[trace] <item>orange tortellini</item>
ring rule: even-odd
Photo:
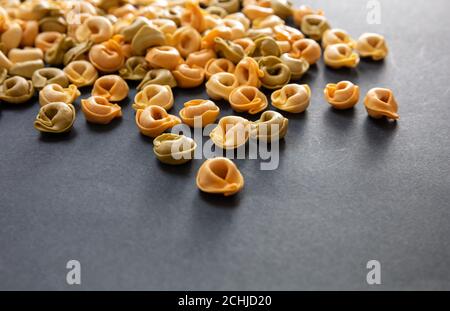
[[[310,103],[311,95],[311,90],[308,85],[304,84],[305,85],[293,84],[288,84],[283,87],[279,90],[272,93],[271,97],[272,105],[278,109],[291,113],[300,113],[306,110]]]
[[[110,103],[105,97],[101,96],[92,96],[88,98],[81,100],[81,105],[82,111],[87,121],[92,123],[103,124],[108,124],[114,119],[122,116],[121,107],[117,104]]]
[[[75,120],[76,113],[73,105],[62,102],[53,102],[41,107],[34,123],[34,127],[40,132],[55,133],[63,133],[69,131],[72,127]]]
[[[190,26],[185,26],[176,30],[171,39],[172,40],[172,44],[179,52],[182,57],[185,58],[192,53],[200,50],[201,44],[201,36],[197,30]]]
[[[122,68],[125,62],[125,56],[122,50],[120,43],[114,38],[100,44],[93,45],[89,52],[89,60],[98,70],[102,72],[109,73],[117,71]]]
[[[205,76],[205,72],[203,68],[194,66],[193,68],[186,64],[179,64],[176,68],[172,73],[176,81],[178,86],[182,88],[191,88],[196,87],[202,84]]]
[[[393,93],[390,89],[384,88],[372,88],[367,94],[364,100],[364,104],[369,116],[376,119],[379,119],[384,117],[395,120],[399,119],[398,110],[398,105]]]
[[[246,57],[240,61],[236,67],[235,72],[236,79],[238,80],[239,85],[244,85],[256,87],[260,87],[261,83],[260,78],[264,77],[264,72],[260,69],[258,64],[252,57]]]
[[[327,84],[324,90],[324,94],[327,101],[332,106],[337,109],[348,109],[354,107],[358,103],[360,91],[358,86],[349,81],[342,81],[336,84]]]
[[[220,72],[212,75],[205,85],[206,87],[206,91],[210,98],[217,100],[223,99],[228,101],[230,93],[239,86],[238,80],[236,79],[235,75],[227,72]]]
[[[95,43],[101,43],[110,39],[113,35],[113,27],[110,21],[106,17],[100,16],[90,16],[76,29],[75,34],[75,38],[80,42],[87,41],[89,40]]]
[[[231,106],[234,111],[239,112],[247,112],[250,114],[255,114],[267,108],[268,104],[267,97],[257,88],[252,86],[248,86],[244,85],[239,87],[235,89],[230,93],[229,100]]]
[[[63,88],[60,84],[49,84],[42,89],[39,93],[39,102],[40,106],[44,106],[50,103],[55,102],[63,102],[67,104],[72,104],[76,99],[76,98],[80,96],[80,92],[74,84],[69,85],[67,88]]]
[[[83,60],[75,61],[70,63],[64,68],[64,72],[68,78],[70,82],[77,86],[77,87],[81,87],[85,86],[92,85],[97,78],[98,77],[98,73],[94,66],[90,62]]]
[[[171,70],[173,70],[179,65],[183,62],[183,60],[179,52],[176,48],[169,46],[158,46],[160,47],[155,47],[149,50],[146,55],[145,58],[152,68],[156,69],[161,68]]]
[[[207,79],[209,79],[212,75],[216,73],[223,72],[234,73],[235,71],[235,65],[230,61],[226,59],[222,58],[217,58],[219,59],[213,58],[215,59],[211,59],[206,63],[205,68],[205,74]]]
[[[303,58],[311,65],[315,64],[320,59],[322,52],[319,44],[315,41],[311,39],[305,39],[300,39],[296,41],[292,44],[292,49],[290,53],[293,57],[298,58]]]
[[[358,38],[356,45],[356,49],[360,56],[365,58],[369,57],[376,61],[382,60],[387,56],[388,52],[388,48],[384,37],[378,34],[372,33],[365,33]]]
[[[182,122],[178,117],[168,114],[164,108],[155,105],[151,105],[143,109],[138,109],[135,116],[135,121],[137,126],[142,134],[153,138],[158,136],[166,130]]]
[[[211,60],[216,58],[216,53],[211,49],[201,49],[203,50],[196,51],[188,55],[186,60],[186,64],[192,67],[195,66],[205,68],[207,63]]]
[[[250,121],[244,118],[237,116],[227,116],[220,119],[218,125],[210,132],[210,137],[213,143],[217,146],[222,149],[234,149],[238,148],[243,145],[248,141],[250,133]]]
[[[191,127],[203,127],[214,122],[218,116],[220,112],[219,108],[214,102],[210,100],[199,99],[195,99],[189,101],[184,104],[184,108],[179,112],[182,121]]]
[[[136,110],[140,109],[144,109],[149,106],[154,105],[160,106],[166,110],[168,110],[172,108],[174,101],[173,93],[172,92],[171,87],[167,85],[150,84],[145,86],[142,90],[137,93],[134,99],[133,108]]]
[[[345,67],[352,68],[356,67],[360,61],[358,54],[353,51],[347,44],[340,43],[338,44],[329,45],[324,52],[324,60],[326,65],[334,69],[337,69]]]
[[[202,191],[207,193],[220,194],[227,196],[233,195],[240,191],[244,186],[244,179],[237,167],[231,160],[223,157],[217,157],[215,158],[206,160],[201,166],[198,171],[196,179],[197,187]]]
[[[116,75],[105,75],[96,80],[93,87],[92,92],[92,96],[102,96],[111,101],[116,102],[120,101],[124,99],[128,96],[129,89],[128,85],[120,76]]]

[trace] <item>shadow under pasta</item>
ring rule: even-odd
[[[98,124],[86,121],[86,126],[89,131],[94,132],[100,133],[107,132],[113,130],[119,126],[122,122],[123,119],[121,118],[114,118],[110,123],[106,124]]]
[[[40,138],[39,136],[40,141],[47,143],[56,143],[66,141],[73,139],[77,136],[77,131],[73,127],[70,131],[62,133],[58,133],[40,132]]]
[[[200,190],[198,190],[199,194],[199,198],[210,206],[217,208],[234,208],[238,206],[241,199],[240,197],[240,193],[237,193],[233,195],[229,196],[225,196],[221,194],[217,194],[207,193]]]

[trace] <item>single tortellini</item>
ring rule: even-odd
[[[220,72],[212,75],[205,85],[206,87],[206,91],[209,97],[215,100],[223,99],[228,101],[231,91],[239,86],[238,80],[236,79],[235,75],[227,72]]]
[[[233,74],[235,71],[235,66],[230,60],[223,58],[218,58],[216,59],[211,59],[206,63],[205,68],[205,74],[207,79],[208,79],[214,74],[221,72],[225,72]]]
[[[184,135],[180,135],[172,133],[164,133],[155,138],[153,142],[153,151],[158,159],[162,162],[166,164],[174,165],[178,165],[186,163],[193,159],[195,150],[197,145],[193,139]]]
[[[202,50],[196,51],[188,55],[186,60],[186,64],[192,67],[195,66],[205,68],[207,63],[212,59],[216,59],[217,56],[213,49],[203,49]]]
[[[101,43],[110,39],[113,35],[113,27],[110,21],[106,17],[100,16],[90,16],[76,29],[75,33],[75,37],[78,42],[91,41],[96,44]]]
[[[63,87],[67,87],[69,84],[69,80],[65,74],[63,70],[58,68],[48,67],[46,68],[42,68],[38,70],[33,73],[32,78],[33,85],[35,89],[40,90],[44,87],[49,84],[57,84]]]
[[[224,25],[220,25],[206,32],[204,36],[201,39],[201,47],[203,48],[214,49],[217,42],[214,38],[221,38],[225,40],[232,40],[233,38],[233,34],[231,28]]]
[[[183,88],[191,88],[199,86],[204,82],[205,72],[203,68],[194,66],[193,68],[186,64],[179,64],[176,68],[172,73],[177,83],[177,86]]]
[[[260,79],[262,84],[265,88],[272,89],[277,89],[283,86],[289,82],[291,78],[291,69],[276,56],[267,56],[261,58],[258,63],[260,68],[263,71],[263,75]]]
[[[75,46],[74,40],[70,37],[65,36],[67,35],[63,35],[58,41],[45,52],[44,58],[46,62],[47,63],[51,65],[62,65],[64,62],[64,58],[66,53]]]
[[[76,99],[76,98],[80,96],[80,93],[76,86],[72,84],[65,88],[58,84],[47,84],[39,93],[39,102],[40,106],[44,106],[50,103],[55,102],[63,102],[67,104],[72,104]]]
[[[356,43],[345,30],[333,28],[334,29],[329,29],[324,32],[322,39],[322,46],[324,49],[328,46],[334,44],[343,43],[348,45],[352,48],[354,48]]]
[[[74,61],[70,63],[64,68],[64,72],[70,81],[70,82],[74,84],[78,87],[89,86],[87,85],[92,85],[97,78],[98,77],[98,73],[94,66],[90,62],[82,60]]]
[[[356,45],[356,50],[360,56],[365,58],[370,56],[373,60],[378,61],[383,59],[387,56],[388,52],[388,48],[384,37],[381,35],[373,33],[365,33],[358,38]]]
[[[273,28],[280,25],[284,25],[285,21],[279,17],[275,15],[271,15],[266,17],[255,19],[252,24],[253,29]]]
[[[324,52],[324,60],[326,65],[332,68],[337,69],[345,67],[351,68],[355,68],[359,64],[360,60],[359,55],[352,50],[347,44],[334,44],[327,47]]]
[[[233,40],[233,42],[240,45],[244,50],[245,55],[247,55],[252,51],[255,49],[255,44],[253,40],[249,38],[240,38]]]
[[[291,74],[291,80],[297,80],[301,78],[308,70],[310,66],[308,61],[306,59],[302,58],[296,58],[292,56],[292,55],[288,53],[285,53],[281,55],[280,59],[283,63],[289,67]]]
[[[16,63],[24,62],[28,61],[37,60],[42,60],[44,56],[44,55],[41,49],[37,48],[23,48],[25,49],[13,48],[15,49],[11,49],[8,53],[8,57],[11,62]]]
[[[283,87],[279,90],[272,93],[271,97],[272,105],[277,109],[291,113],[300,113],[305,111],[310,104],[311,94],[311,90],[309,86],[305,84],[304,85],[294,84],[288,84]]]
[[[266,111],[261,114],[260,119],[256,121],[251,124],[250,137],[261,141],[270,142],[279,141],[277,140],[283,139],[287,132],[288,126],[288,119],[284,117],[279,113],[275,111]]]
[[[75,120],[76,113],[73,105],[62,102],[53,102],[46,105],[42,106],[34,122],[34,127],[38,130],[42,132],[55,133],[63,133],[69,131],[72,127]]]
[[[246,57],[240,61],[236,67],[235,72],[236,79],[238,80],[239,85],[243,85],[252,86],[259,88],[261,84],[260,79],[264,76],[264,72],[260,69],[258,64],[252,57]]]
[[[240,191],[244,186],[244,179],[237,167],[232,161],[227,158],[221,157],[218,157],[206,160],[201,166],[198,171],[196,179],[197,187],[202,191],[207,193],[220,194],[227,196],[233,195]]]
[[[229,60],[234,64],[237,64],[245,55],[244,49],[240,45],[228,40],[225,40],[219,37],[214,38],[215,44],[214,49],[218,56]]]
[[[254,41],[255,44],[253,48],[249,53],[248,55],[253,57],[256,58],[266,56],[275,56],[277,57],[281,55],[281,51],[279,46],[275,40],[272,37],[268,36],[264,36],[259,38]]]
[[[23,103],[29,100],[34,94],[34,88],[32,82],[22,77],[18,76],[14,76],[4,80],[0,87],[0,100],[10,103],[14,104],[18,104]]]
[[[21,76],[25,78],[32,78],[33,73],[37,70],[44,68],[44,63],[42,59],[37,59],[39,60],[33,60],[16,63],[9,69],[9,74],[12,75],[16,75]]]
[[[122,115],[121,107],[117,104],[110,103],[105,97],[101,96],[92,96],[88,98],[81,100],[81,105],[82,111],[87,121],[92,123],[101,124],[106,124],[110,123],[113,119],[121,117]]]
[[[172,88],[177,86],[177,83],[174,77],[170,71],[166,69],[153,69],[149,71],[148,71],[144,78],[139,84],[136,88],[138,90],[142,90],[145,86],[153,84],[164,85],[170,86]]]
[[[250,121],[244,118],[237,116],[227,116],[220,119],[218,125],[211,131],[210,136],[211,139],[214,144],[222,149],[235,149],[243,145],[248,141],[250,133]]]
[[[148,136],[153,138],[158,136],[166,130],[182,122],[178,117],[168,114],[164,108],[155,105],[151,105],[143,109],[138,109],[135,116],[135,120],[138,127],[140,131],[143,135]]]
[[[169,46],[158,46],[160,47],[155,47],[149,50],[145,57],[145,58],[152,68],[156,69],[161,68],[170,70],[174,70],[177,66],[184,62],[179,52],[176,48]]]
[[[164,33],[156,27],[148,25],[143,25],[137,32],[133,38],[131,42],[131,49],[134,55],[141,56],[145,55],[148,49],[152,47],[158,46],[162,46],[166,44],[166,39]]]
[[[109,73],[117,71],[123,67],[125,61],[125,57],[123,53],[122,48],[119,42],[114,38],[100,44],[93,45],[89,52],[89,60],[96,68],[102,72]]]
[[[63,35],[63,34],[58,32],[52,31],[48,32],[42,32],[38,34],[35,40],[35,47],[40,48],[44,53],[59,41]]]
[[[398,110],[398,105],[393,93],[390,89],[384,88],[372,88],[367,94],[364,100],[364,104],[369,116],[376,119],[379,119],[384,117],[395,120],[399,119]]]
[[[39,33],[39,24],[38,22],[33,20],[28,20],[30,21],[23,21],[22,28],[22,33],[21,46],[29,47],[30,46],[34,46],[34,43],[36,38]]]
[[[132,107],[136,110],[140,109],[144,109],[149,106],[154,105],[160,106],[167,110],[171,109],[173,107],[174,99],[171,87],[167,85],[149,84],[136,94]]]
[[[128,58],[125,63],[124,67],[119,70],[119,73],[122,78],[128,80],[140,80],[144,79],[145,76],[149,70],[148,64],[144,57],[138,56],[134,56],[129,58]]]
[[[258,88],[251,86],[244,86],[246,85],[235,88],[230,94],[229,101],[231,106],[234,111],[239,112],[246,112],[250,114],[255,114],[267,108],[268,104],[267,98]]]
[[[38,24],[41,31],[58,31],[56,32],[66,33],[68,24],[65,18],[61,16],[50,16],[46,17],[43,17],[45,18],[39,20]]]
[[[190,26],[185,26],[176,30],[171,39],[171,43],[179,52],[182,57],[185,58],[190,54],[194,52],[199,51],[201,46],[201,40],[202,40],[201,36],[197,30]]]
[[[179,114],[183,122],[191,127],[204,127],[209,124],[213,123],[219,115],[220,111],[219,107],[211,100],[199,99],[195,99],[189,101],[184,104],[184,108],[180,110]]]
[[[357,104],[359,100],[360,91],[358,86],[349,81],[341,81],[336,84],[327,84],[324,90],[324,94],[327,101],[332,106],[337,109],[347,109],[351,108]]]
[[[274,27],[274,36],[275,40],[282,41],[286,41],[290,43],[292,43],[296,41],[304,38],[304,36],[301,32],[301,31],[293,27],[288,26],[283,24],[284,25],[278,25]]]
[[[327,19],[324,16],[320,15],[307,15],[302,18],[301,25],[301,32],[310,38],[313,39],[317,41],[321,40],[323,35],[326,30],[330,29],[330,26]]]
[[[315,64],[320,59],[322,52],[319,44],[315,41],[311,39],[301,39],[296,41],[292,44],[292,48],[290,53],[292,57],[299,58],[303,58],[311,65]]]
[[[127,84],[120,76],[116,75],[105,75],[96,80],[93,87],[92,92],[92,96],[102,96],[111,101],[116,102],[120,101],[124,99],[128,96],[129,88]]]

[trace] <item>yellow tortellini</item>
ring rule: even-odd
[[[259,119],[251,124],[250,135],[251,139],[256,139],[261,141],[272,142],[277,141],[284,138],[287,132],[288,126],[288,119],[284,117],[279,113],[275,111],[266,111],[261,114]]]
[[[175,165],[179,165],[188,162],[193,159],[195,150],[197,145],[193,139],[184,135],[180,135],[172,133],[164,133],[155,138],[153,142],[153,151],[158,159],[162,162],[166,164]]]
[[[306,110],[310,103],[311,94],[311,90],[308,85],[304,84],[305,85],[293,84],[288,84],[281,88],[281,89],[274,92],[271,94],[272,105],[278,109],[291,113],[300,113]]]
[[[14,104],[18,104],[23,103],[31,99],[34,94],[34,88],[32,82],[22,77],[18,76],[14,76],[4,80],[0,87],[0,100],[10,103]]]
[[[75,120],[76,113],[73,105],[62,102],[53,102],[48,104],[41,107],[34,123],[34,126],[38,131],[52,133],[61,133],[69,131],[72,127]]]

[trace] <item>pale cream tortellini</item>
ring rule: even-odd
[[[358,38],[356,45],[356,49],[360,56],[365,58],[369,57],[376,61],[382,60],[387,56],[388,52],[388,48],[384,37],[381,35],[373,33],[365,33]]]
[[[297,58],[288,53],[285,53],[280,56],[280,60],[286,65],[289,67],[291,74],[291,80],[297,80],[301,78],[308,70],[310,68],[310,64],[309,63],[306,59],[302,58]]]
[[[89,86],[87,85],[92,85],[97,78],[98,77],[98,73],[94,66],[90,62],[83,60],[75,61],[68,64],[64,69],[64,71],[70,82],[74,84],[78,87]]]
[[[32,78],[33,86],[39,90],[49,84],[57,84],[63,87],[67,87],[69,84],[69,80],[65,74],[61,69],[57,68],[48,67],[46,68],[42,68],[34,72]]]
[[[244,186],[244,179],[237,167],[231,160],[223,157],[217,157],[215,158],[206,160],[201,166],[198,171],[196,179],[197,188],[204,192],[216,194],[222,194],[225,196],[230,196],[240,191]]]
[[[326,65],[332,68],[337,69],[345,67],[352,68],[356,67],[360,61],[358,54],[353,51],[351,47],[343,43],[328,45],[324,52],[324,60]]]
[[[72,127],[75,120],[75,109],[73,105],[62,102],[53,102],[41,107],[39,112],[34,123],[34,127],[38,130],[42,132],[55,133],[61,133],[69,131]]]
[[[205,85],[206,87],[206,91],[210,98],[217,100],[223,99],[228,101],[230,93],[239,86],[238,80],[236,79],[235,75],[227,72],[220,72],[212,75]]]
[[[247,112],[250,114],[255,114],[265,109],[268,105],[268,101],[266,96],[257,88],[252,86],[248,86],[244,85],[236,88],[230,94],[229,98],[229,102],[233,110],[237,112]]]
[[[32,82],[22,77],[18,76],[14,76],[4,80],[0,87],[0,100],[10,103],[14,104],[18,104],[23,103],[31,99],[34,94],[34,88]]]
[[[315,40],[304,38],[306,39],[300,39],[296,41],[292,44],[292,48],[290,54],[292,57],[299,58],[303,58],[311,65],[315,64],[321,57],[322,51],[319,44]]]
[[[236,79],[238,80],[239,85],[244,85],[251,86],[259,88],[261,84],[260,78],[264,77],[264,72],[260,69],[258,64],[252,57],[246,57],[240,61],[236,67],[235,72]]]
[[[162,162],[166,164],[174,165],[178,165],[183,164],[193,159],[195,150],[197,145],[193,139],[184,135],[180,135],[172,133],[165,133],[156,137],[153,142],[153,151],[158,159]]]
[[[210,132],[210,137],[214,144],[222,149],[235,149],[243,145],[248,141],[250,133],[250,121],[244,118],[237,116],[227,116],[220,119],[218,125]]]
[[[273,106],[280,110],[285,111],[291,113],[300,113],[306,110],[309,105],[311,96],[311,91],[308,85],[304,84],[305,85],[293,84],[289,84],[278,90],[272,93],[271,98]]]
[[[136,110],[140,109],[144,109],[149,106],[154,105],[160,106],[167,110],[171,109],[174,103],[174,99],[171,87],[167,85],[149,84],[136,94],[134,100],[132,107]]]
[[[79,95],[80,97],[80,93],[76,86],[72,84],[65,88],[58,84],[47,84],[39,93],[39,102],[40,106],[44,106],[50,103],[55,102],[63,102],[67,104],[72,104]]]
[[[354,48],[356,43],[350,36],[347,32],[341,29],[333,28],[335,29],[329,29],[324,32],[322,39],[322,47],[325,48],[330,45],[339,43],[343,43],[348,45],[352,48]]]
[[[261,114],[260,119],[256,121],[251,124],[250,137],[253,139],[257,139],[261,141],[273,142],[282,139],[286,135],[288,127],[288,119],[284,117],[279,113],[275,111],[266,111]]]

